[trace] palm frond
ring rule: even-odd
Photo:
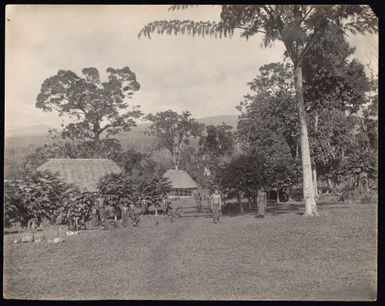
[[[235,30],[224,26],[223,22],[212,22],[208,21],[204,22],[197,22],[189,20],[172,20],[168,21],[164,20],[162,21],[158,21],[152,22],[144,26],[139,33],[138,37],[144,36],[150,39],[152,33],[173,35],[182,34],[187,34],[193,36],[215,36],[215,38],[220,38],[229,36],[230,38]]]
[[[190,7],[196,6],[198,5],[173,5],[171,6],[170,6],[168,10],[170,11],[181,10],[186,9]]]

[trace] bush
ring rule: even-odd
[[[372,192],[366,193],[362,193],[355,190],[349,190],[344,192],[343,192],[340,198],[343,202],[357,204],[374,204],[378,203],[378,198],[376,193]]]
[[[72,187],[57,177],[58,176],[47,171],[41,172],[36,171],[26,176],[23,181],[12,181],[8,183],[5,192],[5,199],[6,223],[9,226],[15,222],[20,222],[22,226],[26,226],[29,220],[33,218],[37,219],[38,223],[40,224],[44,218],[52,222],[56,219],[57,212],[60,207],[63,194],[67,189]]]
[[[66,191],[63,195],[62,201],[62,205],[59,210],[58,219],[57,223],[64,224],[74,224],[76,218],[79,225],[85,227],[86,222],[92,219],[92,210],[94,206],[95,198],[94,194],[89,192],[81,192],[77,189],[73,188]]]
[[[75,186],[68,184],[63,181],[56,175],[47,171],[41,172],[36,171],[27,175],[23,181],[11,181],[5,183],[5,226],[9,227],[18,222],[25,227],[30,219],[35,218],[40,225],[43,220],[47,219],[49,223],[69,224],[76,218],[81,226],[91,219],[92,210],[94,203],[94,197],[92,193],[79,191]]]
[[[116,206],[121,198],[127,198],[137,206],[140,206],[140,201],[144,199],[148,201],[150,205],[154,205],[160,202],[163,197],[170,191],[170,186],[167,180],[158,174],[148,175],[131,176],[125,172],[118,174],[110,174],[105,176],[99,181],[98,188],[100,193],[106,198],[113,199],[113,202]]]
[[[4,187],[4,225],[7,229],[8,228],[20,221],[21,221],[19,212],[21,208],[21,200],[16,196],[18,195],[15,191],[17,187],[16,186],[15,181],[10,181],[12,182],[5,182]]]

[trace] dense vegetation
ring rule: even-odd
[[[84,223],[90,219],[93,202],[93,198],[91,194],[86,192],[82,192],[75,186],[67,184],[59,178],[55,173],[35,171],[25,176],[22,181],[18,180],[13,180],[5,182],[5,207],[4,214],[5,226],[9,227],[14,224],[18,223],[25,228],[30,220],[35,219],[37,224],[40,225],[44,222],[49,224],[58,223],[68,224],[72,218],[79,218],[80,223]]]
[[[377,110],[378,106],[377,76],[367,76],[363,65],[353,58],[354,51],[345,38],[345,30],[364,32],[376,31],[375,19],[366,8],[359,6],[334,6],[316,7],[303,5],[285,6],[223,6],[220,23],[198,23],[183,21],[156,21],[145,26],[140,34],[150,37],[151,32],[184,33],[203,35],[232,35],[236,29],[246,38],[262,30],[267,46],[277,39],[282,40],[286,49],[284,61],[261,66],[257,75],[248,84],[250,88],[238,106],[239,116],[237,126],[229,126],[224,123],[206,126],[200,123],[187,110],[179,114],[172,110],[147,115],[143,118],[152,123],[145,133],[153,137],[154,144],[146,154],[122,147],[118,135],[122,132],[129,132],[136,124],[135,120],[143,116],[138,106],[129,107],[128,101],[140,87],[135,74],[127,67],[120,69],[107,68],[108,80],[101,83],[97,68],[83,68],[81,77],[71,71],[59,70],[57,74],[46,79],[37,98],[36,106],[44,111],[56,111],[61,115],[67,115],[74,120],[60,130],[50,130],[50,143],[18,153],[22,161],[14,172],[19,180],[6,183],[6,225],[16,222],[24,224],[31,218],[56,220],[58,208],[62,209],[62,215],[75,214],[84,222],[88,220],[93,200],[91,195],[82,193],[60,181],[54,174],[36,172],[37,168],[50,158],[106,158],[114,160],[124,171],[120,174],[110,174],[99,182],[99,192],[116,204],[125,196],[138,204],[143,198],[155,205],[169,191],[169,185],[161,176],[170,167],[186,170],[199,184],[207,189],[219,188],[227,196],[254,198],[259,187],[278,190],[293,187],[302,187],[306,206],[306,215],[317,215],[315,200],[318,195],[318,186],[327,191],[342,194],[342,199],[347,199],[353,194],[367,194],[376,188],[377,168]],[[84,203],[75,208],[75,202]]]

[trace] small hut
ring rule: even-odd
[[[58,172],[60,177],[67,183],[73,184],[79,187],[81,191],[97,192],[97,185],[100,178],[107,174],[122,172],[121,170],[115,163],[115,162],[109,159],[50,159],[36,170],[41,171],[49,170],[54,173]]]
[[[171,186],[171,190],[169,194],[169,197],[173,198],[174,197],[191,197],[198,187],[196,183],[186,171],[182,170],[169,169],[163,176],[169,179]]]

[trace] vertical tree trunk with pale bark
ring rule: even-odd
[[[301,63],[294,66],[294,76],[296,96],[299,110],[300,132],[301,156],[303,176],[303,190],[305,205],[305,216],[309,216],[318,215],[314,194],[314,190],[312,177],[312,173],[309,144],[307,122],[306,113],[303,94],[303,85],[302,68]]]
[[[237,196],[238,202],[240,207],[240,211],[243,215],[244,210],[243,209],[242,201],[240,193],[238,191]]]
[[[317,176],[316,169],[313,169],[313,180],[314,190],[314,194],[315,198],[318,198],[319,196],[318,189],[317,180]]]

